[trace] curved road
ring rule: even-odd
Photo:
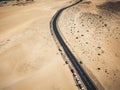
[[[81,78],[85,85],[87,89],[88,90],[98,90],[94,83],[93,82],[88,75],[84,70],[80,64],[78,63],[76,58],[71,51],[62,38],[58,30],[57,26],[57,22],[58,18],[63,11],[68,8],[75,5],[80,2],[83,0],[81,0],[73,4],[63,8],[57,11],[55,15],[53,17],[50,23],[50,26],[56,36],[56,37],[61,45],[64,51],[70,60],[72,64]]]

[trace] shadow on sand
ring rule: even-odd
[[[104,4],[96,6],[100,9],[105,10],[115,13],[120,12],[120,1],[115,1],[117,2],[105,2]]]

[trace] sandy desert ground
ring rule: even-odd
[[[10,4],[6,6],[1,6],[0,9],[0,90],[77,90],[77,88],[71,73],[68,67],[65,63],[60,54],[52,36],[50,30],[49,24],[52,17],[58,9],[59,9],[65,5],[70,4],[72,0],[35,0],[35,2],[27,4],[14,5]]]
[[[51,34],[49,24],[52,17],[56,11],[64,6],[74,2],[74,0],[36,0],[32,3],[21,3],[16,5],[16,2],[12,2],[2,6],[0,4],[0,62],[1,60],[0,67],[0,90],[78,90],[73,79],[72,75],[60,54],[55,42]],[[120,0],[84,0],[84,2],[78,4],[64,11],[60,16],[58,24],[62,35],[66,42],[70,47],[76,56],[77,56],[78,60],[83,62],[82,66],[83,66],[88,73],[98,86],[99,85],[102,89],[109,90],[120,90],[120,66],[119,68],[120,62],[120,46],[119,48],[120,40]]]
[[[67,43],[77,56],[78,60],[83,62],[83,67],[85,67],[90,76],[93,77],[94,82],[97,78],[98,81],[102,86],[105,90],[120,90],[120,0],[84,0],[84,2],[80,3],[79,4],[64,11],[60,17],[58,23],[61,33],[65,39]],[[92,75],[91,73],[92,71]]]

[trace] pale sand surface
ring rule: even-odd
[[[51,34],[49,26],[50,21],[52,17],[58,9],[59,9],[65,5],[70,3],[70,0],[38,0],[33,3],[34,4],[30,4],[23,6],[12,6],[0,7],[0,90],[77,90],[77,88],[73,79],[72,75],[69,70],[68,66],[64,65],[64,61],[59,53],[59,52]]]
[[[80,59],[83,63],[83,66],[87,67],[87,70],[89,70],[103,87],[106,90],[120,90],[120,0],[85,0],[85,2],[79,4],[64,11],[62,15],[60,17],[58,22],[60,30],[66,41],[70,47],[74,52],[80,61]],[[91,75],[90,73],[91,77],[94,77]]]

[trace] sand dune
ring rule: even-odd
[[[118,0],[85,0],[85,1],[79,4],[64,11],[64,12],[59,19],[59,22],[58,22],[60,30],[62,34],[66,40],[70,47],[75,53],[79,60],[83,62],[83,66],[87,67],[86,71],[87,70],[91,77],[95,77],[105,90],[120,90],[120,67],[119,69],[120,61],[120,46],[119,48],[120,40],[120,1]]]

